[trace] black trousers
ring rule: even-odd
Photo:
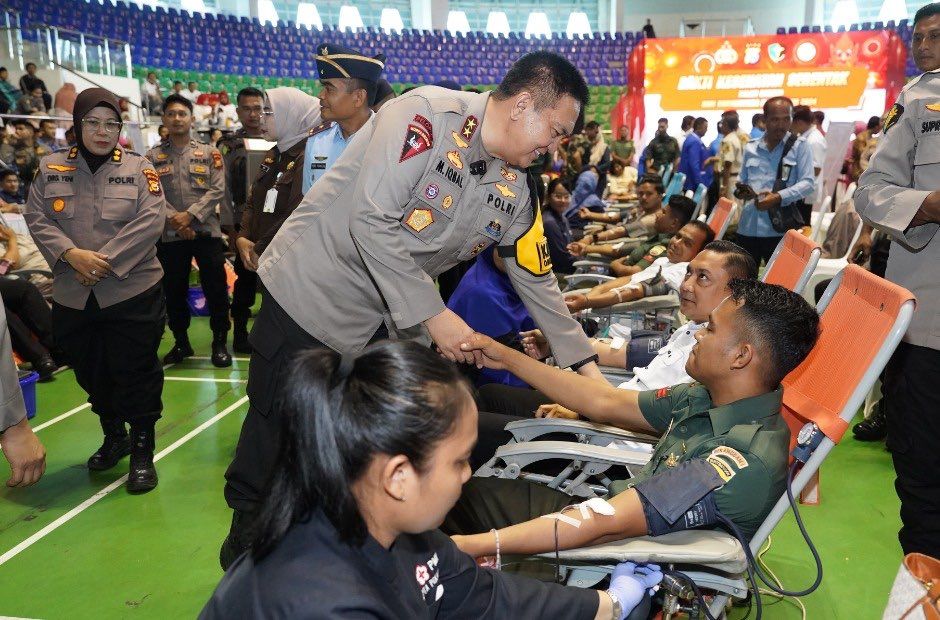
[[[246,268],[242,262],[240,255],[237,252],[234,261],[234,270],[237,276],[234,286],[231,304],[231,316],[236,327],[247,325],[250,314],[250,309],[255,303],[258,286],[258,279],[256,273]]]
[[[90,296],[84,309],[78,310],[54,303],[52,311],[53,331],[56,342],[66,353],[75,372],[77,382],[88,394],[93,411],[104,419],[118,419],[130,422],[144,418],[159,419],[162,409],[161,395],[164,379],[163,371],[157,352],[165,325],[166,313],[162,287],[159,283],[146,291],[129,299],[105,308],[100,308],[94,295]]]
[[[777,237],[754,237],[736,233],[735,242],[748,252],[755,260],[759,267],[762,261],[769,262],[771,256],[782,238],[782,235]]]
[[[253,513],[260,509],[277,456],[282,421],[273,406],[275,398],[282,386],[285,372],[294,356],[300,351],[326,346],[299,326],[269,294],[263,294],[261,306],[248,339],[254,350],[250,357],[247,390],[250,406],[241,430],[234,457],[225,474],[226,482],[224,493],[227,504],[235,510]],[[388,337],[384,325],[372,339],[376,340]]]
[[[536,410],[539,406],[554,402],[538,390],[497,384],[489,384],[479,388],[476,398],[479,411],[478,426],[478,440],[471,453],[469,461],[472,470],[475,471],[492,457],[498,448],[510,442],[513,438],[512,434],[504,429],[506,425],[514,421],[533,418]],[[550,459],[536,463],[529,467],[527,471],[555,476],[559,473],[566,463],[562,460]],[[568,434],[547,434],[539,440],[573,441],[573,437]]]
[[[195,258],[199,271],[200,281],[210,313],[210,327],[214,333],[227,332],[230,326],[229,315],[229,302],[224,264],[224,255],[225,247],[221,238],[198,237],[193,240],[184,240],[157,244],[157,254],[164,271],[163,283],[165,291],[169,327],[173,333],[184,332],[189,328],[191,317],[187,300],[192,260]]]
[[[559,511],[569,505],[579,503],[579,499],[543,485],[517,479],[483,478],[472,477],[463,487],[461,497],[448,514],[440,529],[449,535],[459,534],[463,535],[476,534],[517,524],[544,515]]]
[[[886,367],[883,388],[887,410],[888,439],[887,446],[891,452],[896,472],[895,488],[901,503],[900,517],[903,523],[898,537],[904,553],[920,552],[935,557],[940,557],[940,452],[940,394],[936,387],[940,380],[940,350],[917,346],[902,342]]]
[[[0,277],[0,296],[3,300],[8,325],[14,350],[30,363],[35,364],[43,357],[48,355],[53,347],[52,318],[51,310],[36,286],[23,278]]]

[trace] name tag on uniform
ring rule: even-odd
[[[276,188],[272,188],[267,191],[262,211],[264,213],[274,213],[278,192]]]

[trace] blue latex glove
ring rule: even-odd
[[[622,613],[619,620],[624,620],[640,602],[648,591],[662,580],[663,575],[659,566],[654,564],[642,565],[638,566],[632,562],[625,562],[618,565],[613,572],[608,590],[616,596],[622,605]]]

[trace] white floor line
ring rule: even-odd
[[[40,424],[34,427],[32,431],[37,432],[60,421],[69,417],[91,406],[90,403],[85,403],[66,412],[58,416]]]
[[[126,474],[99,491],[77,506],[0,556],[0,566],[12,559],[77,516],[116,489],[124,485],[127,478]],[[248,397],[244,396],[234,403],[156,454],[154,458],[155,463],[174,451],[197,435],[234,411],[248,401]]]
[[[177,377],[165,376],[163,380],[168,381],[199,382],[222,383],[247,383],[246,379],[213,378],[193,377]]]
[[[211,360],[212,358],[208,356],[189,356],[183,359],[198,360],[202,361],[207,360]],[[238,357],[234,356],[231,358],[235,361],[249,361],[250,357]]]

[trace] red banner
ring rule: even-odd
[[[904,66],[907,50],[894,30],[818,33],[729,37],[651,39],[633,49],[627,68],[628,96],[617,107],[619,111],[612,124],[637,126],[639,108],[631,92],[660,96],[660,106],[667,111],[747,110],[760,108],[763,102],[772,96],[786,95],[796,103],[818,108],[850,108],[858,106],[866,89],[886,89],[886,107],[892,106],[904,83]],[[639,61],[644,68],[641,88],[635,65]]]

